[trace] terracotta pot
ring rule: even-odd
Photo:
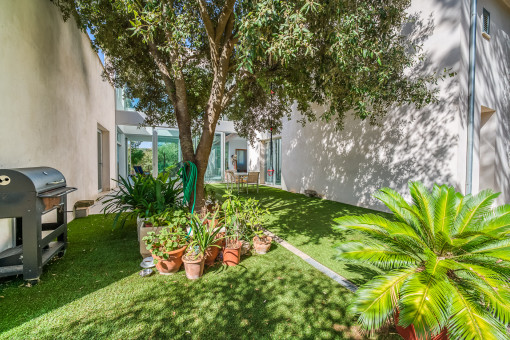
[[[214,223],[212,223],[213,221],[210,219],[208,219],[204,222],[208,224],[209,228],[213,228],[214,229],[218,226],[219,222],[217,218],[216,220],[215,218]]]
[[[261,239],[257,236],[256,235],[253,239],[253,243],[255,251],[258,254],[266,254],[269,250],[271,246],[272,241],[272,237],[266,236],[265,238]]]
[[[447,333],[448,333],[446,328],[442,330],[439,334],[433,337],[428,337],[424,339],[418,338],[413,325],[411,325],[405,328],[401,326],[398,325],[398,320],[399,312],[397,311],[395,315],[395,324],[397,332],[403,339],[408,340],[448,340],[449,338]]]
[[[205,263],[208,267],[209,266],[213,265],[218,255],[223,242],[222,241],[224,240],[218,240],[215,244],[219,246],[220,247],[214,246],[208,247],[205,253]]]
[[[223,263],[228,265],[229,266],[235,266],[239,264],[240,260],[241,242],[238,242],[236,248],[230,248],[228,247],[224,248],[223,253]]]
[[[170,252],[165,253],[169,255],[167,259],[152,254],[152,257],[157,260],[156,267],[160,274],[167,275],[175,273],[179,270],[182,263],[182,257],[187,247],[185,246],[181,248]]]
[[[183,260],[184,266],[186,274],[186,277],[191,280],[195,280],[201,277],[203,274],[204,267],[205,257],[201,256],[198,259],[194,260],[188,260],[184,255]]]

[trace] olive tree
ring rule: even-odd
[[[280,130],[283,118],[290,118],[291,106],[295,104],[302,114],[301,123],[322,118],[341,129],[347,112],[376,124],[392,105],[412,104],[420,107],[436,98],[429,84],[437,82],[437,74],[419,75],[406,72],[422,62],[418,44],[403,36],[402,27],[414,19],[408,12],[410,0],[379,1],[329,0],[67,0],[52,0],[62,11],[65,19],[73,16],[80,27],[94,35],[93,46],[106,54],[106,72],[116,87],[125,87],[128,97],[138,98],[135,109],[146,113],[148,125],[170,124],[178,127],[183,159],[195,163],[198,171],[197,204],[202,205],[204,178],[218,119],[223,115],[234,121],[239,133],[253,141],[257,131]],[[318,116],[312,109],[312,104],[323,105],[327,110]],[[200,136],[195,149],[192,136]]]

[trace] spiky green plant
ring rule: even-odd
[[[505,326],[510,322],[510,292],[509,287],[510,265],[510,205],[504,205],[494,209],[490,207],[498,195],[487,189],[476,195],[461,195],[452,187],[435,185],[429,192],[422,183],[412,181],[409,185],[412,203],[407,203],[401,195],[389,188],[382,189],[375,196],[392,211],[394,217],[389,219],[373,214],[341,217],[339,228],[359,231],[368,236],[371,242],[344,242],[339,246],[340,256],[343,260],[376,266],[385,272],[359,288],[351,307],[364,329],[374,331],[393,319],[397,310],[399,314],[398,324],[403,327],[413,325],[418,336],[423,338],[438,334],[445,327],[451,339],[509,339]]]

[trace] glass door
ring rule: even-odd
[[[236,149],[237,163],[237,168],[236,166],[237,172],[247,172],[247,150],[245,149]]]
[[[265,164],[265,180],[266,184],[273,185],[281,185],[281,139],[273,139],[273,151],[271,155],[271,145],[270,141],[266,141]],[[275,170],[273,171],[267,171],[269,170]]]
[[[102,159],[103,159],[102,152],[103,147],[102,146],[102,131],[98,129],[97,132],[97,144],[98,164],[98,190],[102,192],[102,168],[103,164]]]

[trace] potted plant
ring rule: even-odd
[[[242,241],[241,240],[245,230],[243,206],[242,203],[238,197],[229,192],[223,196],[227,199],[222,203],[222,208],[224,215],[225,237],[225,246],[223,250],[223,263],[232,266],[238,265],[240,261]]]
[[[243,213],[245,224],[253,231],[254,236],[252,240],[254,249],[257,254],[266,254],[270,248],[272,243],[272,237],[265,235],[263,231],[261,226],[262,222],[262,217],[267,214],[269,214],[269,211],[261,209],[258,201],[252,198],[249,198],[244,201],[243,207],[244,215]]]
[[[261,231],[257,231],[256,235],[253,238],[253,244],[255,252],[260,255],[265,254],[268,252],[271,246],[272,242],[272,237],[266,235]]]
[[[187,246],[186,234],[181,225],[181,214],[177,214],[177,218],[169,212],[166,218],[152,220],[157,223],[165,223],[169,225],[164,227],[159,227],[158,232],[154,231],[150,231],[143,239],[146,245],[146,249],[149,250],[156,264],[156,267],[161,274],[172,274],[178,271],[182,263],[182,258]]]
[[[206,202],[205,208],[211,213],[215,213],[214,212],[218,207],[218,203],[215,190],[209,185],[204,185],[204,195]]]
[[[217,207],[213,214],[206,213],[202,218],[203,224],[207,229],[206,233],[213,233],[214,240],[214,244],[206,248],[205,253],[205,265],[209,266],[213,265],[218,255],[220,250],[223,246],[225,233],[221,229],[222,224],[221,222],[221,218],[218,217],[219,213],[219,207]]]
[[[193,231],[190,243],[188,247],[188,252],[183,256],[183,260],[187,278],[190,279],[197,279],[201,277],[203,273],[204,265],[206,258],[206,253],[209,248],[219,248],[217,236],[221,229],[217,228],[210,228],[206,222],[206,218],[200,219],[198,215],[192,214],[190,219],[192,231]]]
[[[182,208],[180,209],[168,209],[160,213],[153,215],[146,219],[145,219],[143,223],[144,227],[140,227],[138,230],[140,249],[140,253],[143,258],[147,257],[152,255],[145,242],[144,239],[148,234],[148,233],[153,232],[157,235],[164,227],[169,226],[173,229],[179,229],[184,230],[186,225],[188,221],[187,212]]]
[[[339,248],[343,259],[360,264],[379,267],[385,273],[375,277],[357,290],[350,309],[357,315],[362,328],[372,331],[378,329],[390,320],[394,320],[398,332],[407,339],[467,339],[508,339],[505,325],[510,321],[510,241],[508,237],[510,230],[510,204],[493,209],[490,207],[498,195],[487,189],[475,195],[464,196],[452,187],[435,185],[430,193],[420,182],[411,182],[409,186],[413,204],[408,203],[396,191],[385,188],[374,195],[394,213],[391,218],[373,214],[357,216],[346,216],[339,219],[340,228],[344,230],[358,230],[368,238],[362,242],[358,241],[343,242]]]
[[[156,214],[161,213],[170,208],[182,208],[182,200],[180,196],[182,193],[182,184],[178,177],[172,178],[170,175],[170,170],[159,174],[156,178],[149,176],[138,175],[128,179],[121,177],[118,183],[118,189],[107,195],[99,199],[104,203],[103,214],[115,213],[113,224],[114,229],[121,219],[121,225],[124,225],[127,219],[137,217],[140,226],[144,226],[142,221]]]

